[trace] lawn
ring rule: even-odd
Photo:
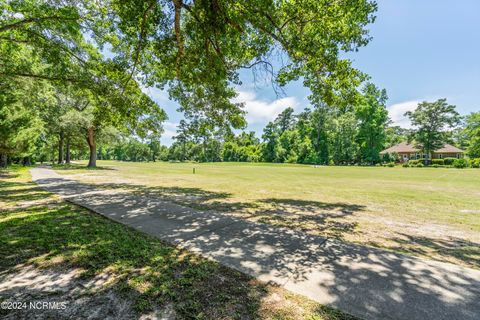
[[[317,167],[305,165],[232,163],[136,163],[109,161],[99,161],[99,170],[87,170],[78,166],[57,168],[57,172],[78,180],[110,188],[113,184],[125,188],[132,188],[132,192],[149,193],[168,200],[204,210],[213,210],[249,219],[361,244],[378,247],[480,269],[480,169],[353,167]]]
[[[68,301],[67,308],[61,318],[102,318],[129,319],[153,312],[166,318],[229,319],[301,319],[354,319],[349,316],[318,304],[280,288],[261,283],[243,274],[184,251],[122,225],[115,223],[89,211],[63,201],[39,188],[32,182],[27,168],[16,167],[7,171],[0,171],[0,250],[2,254],[0,261],[0,302],[10,299],[17,301]],[[0,310],[0,317],[20,319],[30,319],[34,315],[25,311]],[[60,318],[58,311],[54,310],[44,313],[42,318]]]

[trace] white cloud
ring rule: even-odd
[[[246,117],[249,124],[264,123],[272,120],[276,118],[276,116],[288,107],[297,108],[300,104],[295,97],[286,97],[274,100],[275,101],[267,101],[258,99],[254,92],[246,91],[239,91],[239,95],[235,100],[235,102],[241,102],[245,103],[245,109],[247,113]]]
[[[169,95],[167,91],[158,89],[159,88],[151,87],[147,87],[141,86],[141,91],[151,97],[154,101],[160,104],[163,102],[169,101]]]
[[[400,103],[395,104],[388,107],[389,115],[392,120],[394,125],[397,125],[404,128],[412,128],[412,126],[408,117],[404,116],[405,112],[415,110],[415,109],[420,101],[414,100],[410,101],[408,101]]]
[[[239,91],[237,97],[233,100],[236,102],[241,102],[245,103],[245,109],[247,113],[246,117],[249,125],[254,125],[254,127],[249,126],[249,130],[259,131],[256,134],[260,134],[261,130],[266,123],[275,119],[279,113],[280,113],[288,107],[291,107],[297,110],[300,106],[300,102],[294,97],[286,97],[270,101],[259,99],[254,92],[248,91]],[[164,132],[162,135],[161,140],[162,144],[167,145],[171,145],[173,141],[172,137],[177,134],[176,130],[177,130],[178,123],[168,121],[163,124]],[[162,91],[154,88],[142,88],[143,91],[153,97],[154,96],[153,89],[158,93],[162,93]],[[168,99],[168,94],[164,92],[166,94],[161,96]]]
[[[162,144],[167,145],[169,145],[168,146],[172,144],[173,140],[172,138],[177,134],[176,130],[177,130],[178,123],[170,122],[166,121],[168,122],[163,123],[164,132],[163,133],[161,137],[161,140]]]

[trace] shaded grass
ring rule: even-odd
[[[243,274],[182,250],[74,205],[61,201],[32,184],[26,168],[12,168],[7,177],[3,176],[0,185],[0,197],[4,200],[0,218],[0,246],[2,254],[0,261],[0,274],[12,272],[14,267],[23,264],[32,264],[39,268],[77,268],[82,270],[82,278],[89,279],[108,271],[111,278],[107,285],[120,293],[133,299],[136,312],[141,314],[158,306],[173,305],[176,315],[181,319],[255,319],[259,318],[274,319],[354,319],[338,311],[325,307],[280,288],[262,283]],[[31,202],[39,196],[50,201],[39,205]]]

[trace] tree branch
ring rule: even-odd
[[[68,78],[54,77],[53,77],[46,75],[37,74],[23,73],[14,73],[16,72],[10,73],[6,73],[0,72],[1,77],[2,76],[9,77],[21,77],[32,78],[51,81],[61,81],[73,83],[88,83],[85,81],[83,81],[79,79],[66,77]]]
[[[181,16],[182,0],[173,0],[174,5],[175,9],[175,17],[174,26],[177,44],[180,56],[183,55],[184,51],[184,46],[182,41],[181,32]]]
[[[48,16],[50,17],[31,18],[27,18],[8,25],[1,26],[0,29],[0,33],[19,28],[23,25],[31,23],[37,23],[48,20],[69,21],[74,21],[79,20],[79,17],[75,18],[68,17],[54,16]]]
[[[131,71],[127,80],[125,81],[123,90],[122,93],[125,89],[128,83],[132,78],[138,64],[141,50],[142,48],[143,43],[145,40],[146,35],[145,26],[147,17],[149,13],[153,8],[156,3],[156,1],[152,1],[152,3],[148,6],[143,15],[142,22],[141,21],[139,36],[137,45],[135,49],[135,55],[133,67]]]

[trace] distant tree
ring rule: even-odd
[[[154,162],[161,157],[162,147],[160,141],[160,135],[151,133],[147,135],[147,143],[150,150],[150,160]]]
[[[298,133],[295,129],[297,122],[293,108],[288,107],[278,115],[274,121],[268,123],[266,127],[264,128],[262,138],[264,142],[263,149],[263,160],[269,162],[283,162],[287,161],[292,162],[296,162],[298,158],[297,150],[297,145],[300,141],[300,137]]]
[[[281,135],[279,139],[279,150],[277,153],[278,158],[277,161],[278,162],[298,163],[298,158],[300,151],[299,149],[301,140],[299,134],[297,130],[285,130]]]
[[[316,107],[312,113],[311,118],[312,127],[311,140],[314,147],[315,153],[316,162],[320,164],[328,164],[330,159],[329,132],[329,127],[331,123],[332,117],[332,111],[326,106]]]
[[[446,141],[448,134],[448,129],[454,128],[460,122],[460,116],[456,110],[454,105],[449,105],[445,99],[440,99],[434,102],[427,102],[425,101],[418,104],[417,108],[413,111],[406,112],[405,115],[409,117],[412,124],[415,128],[413,135],[415,141],[415,145],[431,158],[431,153],[442,147]]]
[[[313,130],[312,123],[312,114],[311,110],[307,108],[297,116],[297,122],[295,127],[298,133],[299,140],[298,145],[298,163],[308,163],[312,164],[316,162],[316,157],[314,147],[312,141],[312,134]]]
[[[467,146],[467,153],[470,158],[480,158],[480,112],[472,113],[465,118],[465,127],[463,130],[463,134],[464,134]]]
[[[294,114],[294,109],[290,107],[288,107],[277,116],[274,122],[274,123],[278,130],[280,135],[284,133],[287,130],[289,130],[293,128],[296,122],[296,118]]]
[[[388,148],[392,146],[396,145],[402,142],[407,141],[412,134],[412,130],[410,129],[403,128],[399,126],[388,126],[385,131],[385,137],[384,148]]]
[[[186,154],[187,154],[186,145],[190,138],[190,130],[188,124],[185,120],[182,119],[179,124],[176,131],[177,135],[172,138],[181,145],[181,155],[177,160],[185,161],[187,159]]]
[[[350,111],[339,116],[332,121],[330,138],[331,142],[331,157],[335,164],[349,164],[354,163],[357,159],[357,157],[359,146],[356,142],[357,126],[356,116]]]
[[[274,162],[278,159],[277,154],[278,150],[277,146],[279,137],[279,133],[276,126],[273,122],[269,122],[263,130],[262,138],[264,142],[263,149],[263,157],[264,161],[269,162]]]
[[[260,161],[261,155],[261,145],[259,139],[255,136],[255,132],[243,132],[236,136],[232,136],[228,137],[224,144],[222,157],[224,161],[247,162],[256,162]]]
[[[373,83],[369,83],[364,87],[362,97],[359,104],[355,108],[355,112],[359,121],[358,128],[357,140],[359,144],[362,160],[371,164],[378,162],[380,159],[379,153],[383,148],[386,135],[385,131],[389,120],[388,116],[388,112],[386,108],[386,103],[388,98],[385,89],[380,90]]]

